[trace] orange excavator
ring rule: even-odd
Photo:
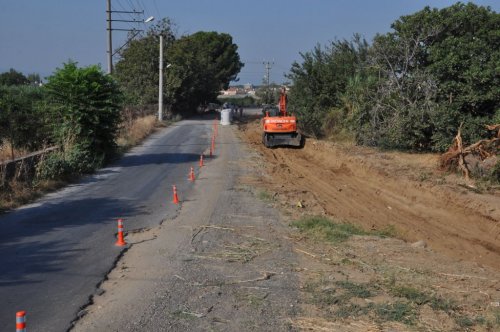
[[[297,132],[297,120],[295,116],[287,114],[287,99],[286,88],[283,87],[280,92],[279,109],[273,108],[267,110],[262,121],[263,130],[262,139],[263,144],[268,148],[278,146],[289,146],[302,147],[304,143],[304,139],[302,135]]]

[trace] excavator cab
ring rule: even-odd
[[[279,110],[277,106],[273,105],[264,105],[262,109],[262,115],[265,116],[270,116],[274,117],[279,115]]]

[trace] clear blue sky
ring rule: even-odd
[[[241,60],[246,64],[239,76],[239,83],[260,83],[264,75],[263,61],[275,61],[271,71],[271,80],[280,83],[284,80],[283,73],[288,71],[293,61],[300,60],[299,52],[310,51],[317,43],[325,44],[336,38],[349,38],[358,31],[369,40],[378,32],[390,31],[390,24],[400,16],[413,13],[427,6],[442,8],[451,5],[456,1],[442,0],[260,0],[249,1],[231,0],[112,0],[113,10],[145,10],[144,18],[150,16],[171,18],[177,25],[178,35],[193,33],[201,30],[230,33],[238,47]],[[106,0],[0,0],[0,72],[13,68],[26,74],[34,72],[46,76],[68,59],[76,60],[80,65],[99,64],[106,70]],[[126,32],[114,31],[113,36],[113,45],[116,49],[126,41]],[[480,0],[473,3],[491,7],[499,13],[500,0]],[[127,28],[132,25],[126,23],[114,23],[114,28]],[[131,19],[129,15],[114,14],[114,19]]]

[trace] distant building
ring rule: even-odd
[[[220,91],[219,96],[222,97],[236,97],[241,98],[247,96],[255,96],[255,89],[252,84],[249,83],[242,86],[231,86],[226,90],[224,90]]]

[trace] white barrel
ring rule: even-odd
[[[223,109],[221,112],[221,120],[220,124],[223,125],[230,125],[231,123],[231,109]]]

